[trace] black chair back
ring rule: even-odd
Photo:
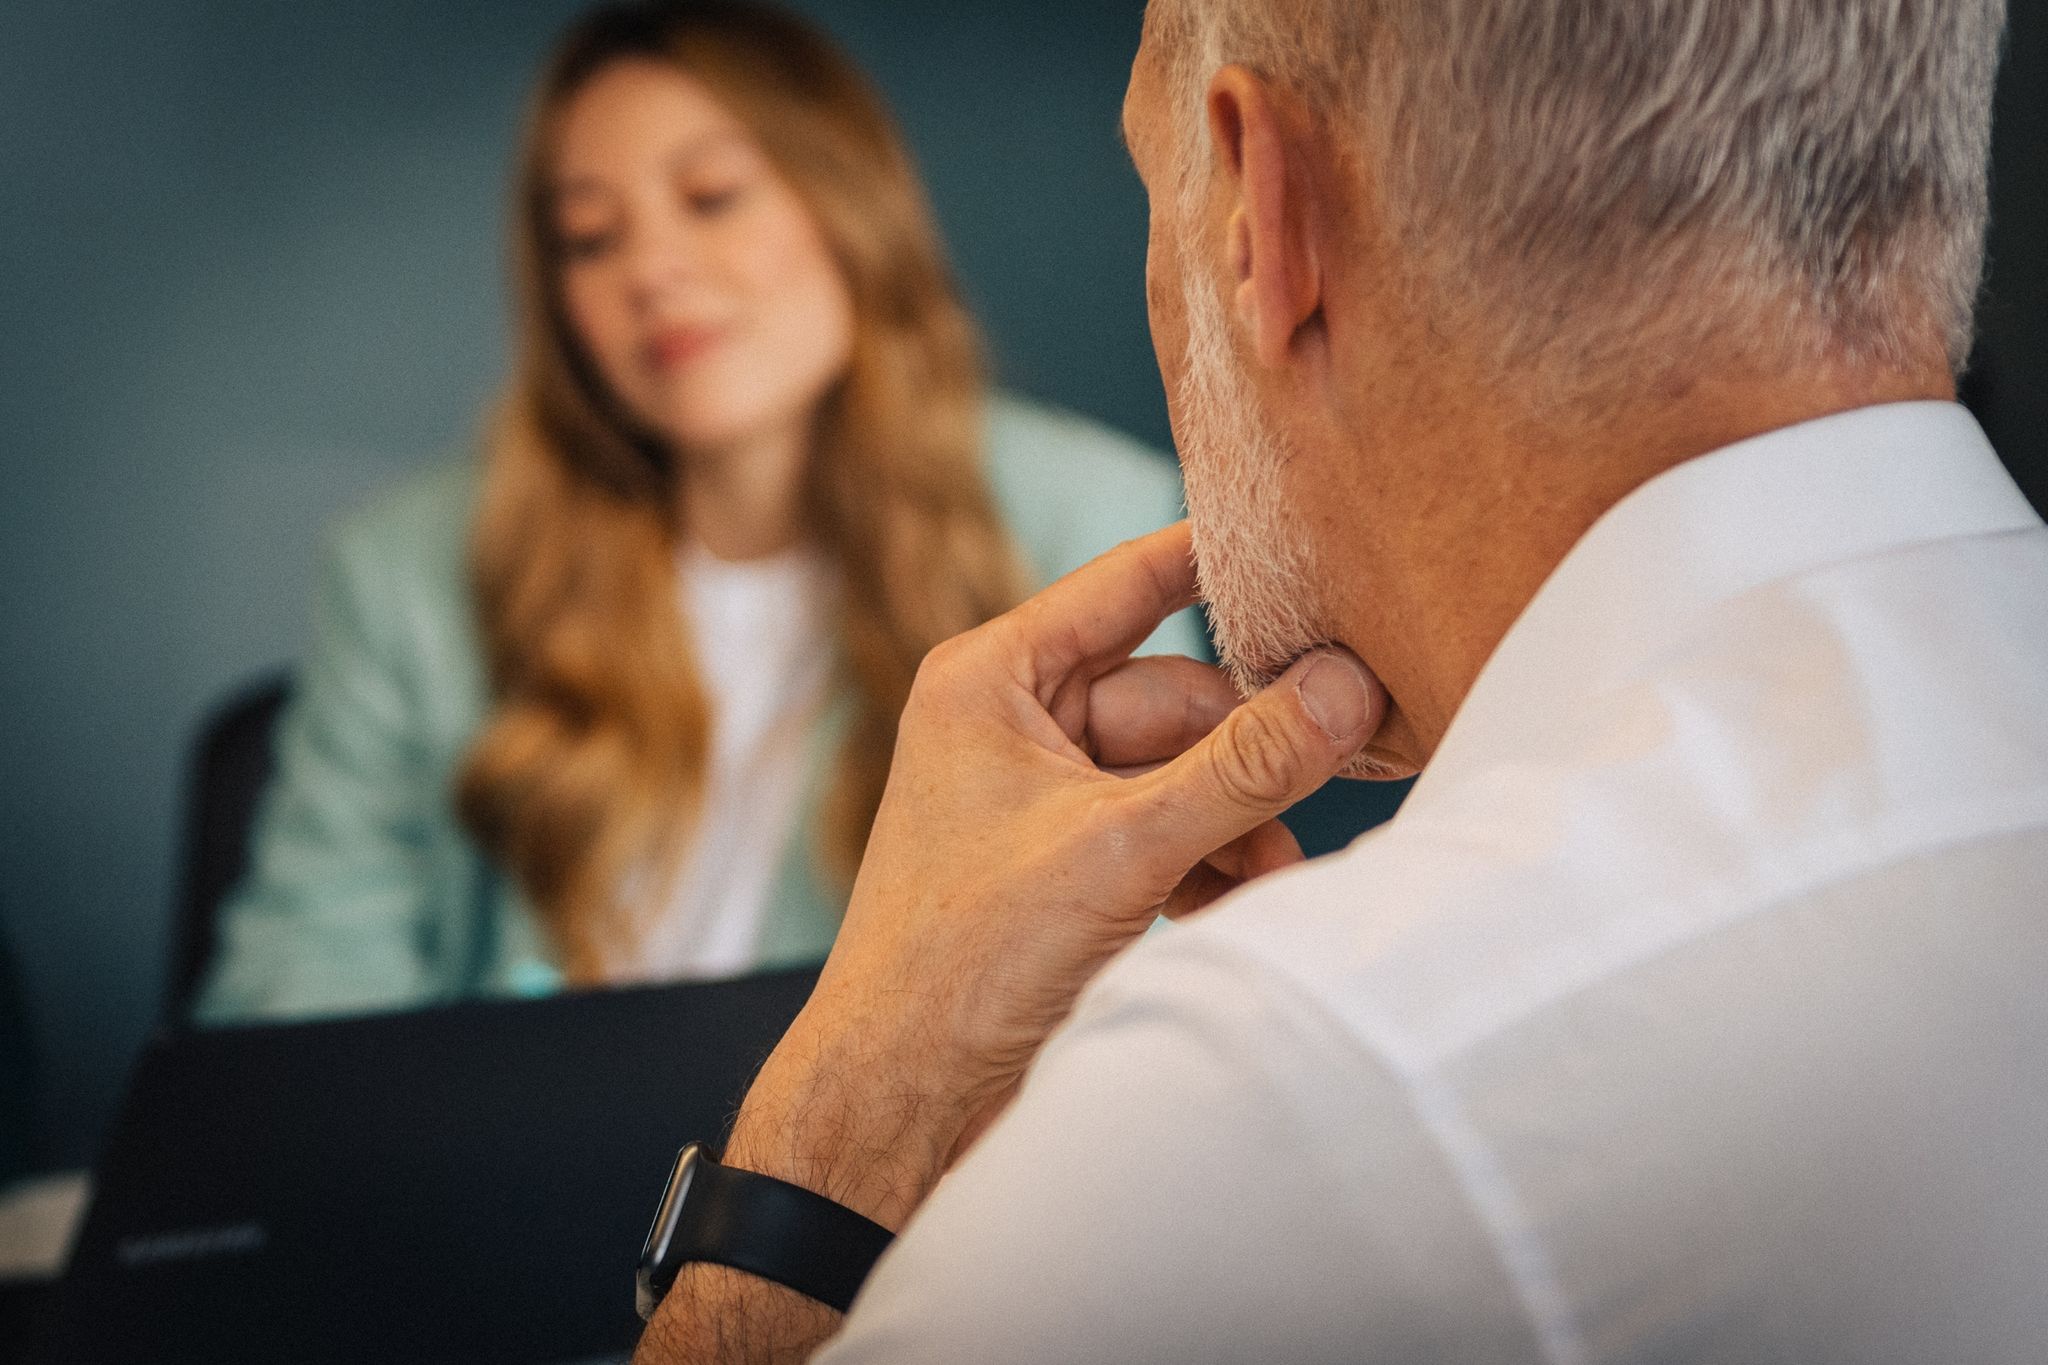
[[[273,740],[277,719],[290,694],[289,676],[279,673],[263,677],[236,692],[209,715],[200,728],[189,768],[181,886],[163,1022],[172,1031],[186,1026],[192,1004],[215,951],[220,906],[247,869],[255,814],[273,770]]]
[[[36,1138],[37,1066],[30,1033],[29,1009],[6,937],[0,934],[0,1190],[4,1190],[13,1180],[38,1168],[41,1153]],[[6,924],[4,912],[0,914],[0,928]]]

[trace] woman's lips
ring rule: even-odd
[[[724,339],[726,332],[723,328],[690,326],[664,329],[649,336],[642,346],[643,357],[650,367],[659,371],[671,371],[696,361],[712,350]]]

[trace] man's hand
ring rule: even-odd
[[[1002,617],[933,651],[923,665],[903,717],[889,781],[841,932],[813,997],[764,1068],[743,1107],[725,1160],[805,1185],[899,1229],[959,1150],[1000,1109],[1042,1043],[1101,965],[1164,913],[1182,914],[1303,855],[1276,816],[1347,765],[1385,714],[1385,692],[1355,657],[1335,648],[1300,659],[1272,687],[1243,705],[1219,670],[1184,658],[1129,658],[1162,619],[1194,601],[1189,536],[1184,523],[1113,550]],[[689,1267],[666,1302],[646,1348],[689,1359],[766,1357],[822,1338],[831,1316],[773,1286],[711,1268]]]

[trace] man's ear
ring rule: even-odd
[[[1228,194],[1224,239],[1235,316],[1248,330],[1258,363],[1275,368],[1286,361],[1300,332],[1320,316],[1324,283],[1310,179],[1301,163],[1301,127],[1290,123],[1269,86],[1245,67],[1232,65],[1218,71],[1210,84],[1206,105],[1219,176]]]

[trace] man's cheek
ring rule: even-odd
[[[1156,360],[1168,402],[1169,411],[1175,422],[1177,433],[1182,416],[1180,408],[1187,362],[1187,335],[1181,310],[1177,307],[1165,314],[1156,304],[1152,312],[1152,336]]]
[[[1161,358],[1162,371],[1176,362],[1185,345],[1184,295],[1177,253],[1169,236],[1155,224],[1149,234],[1145,274],[1147,309],[1155,350]]]

